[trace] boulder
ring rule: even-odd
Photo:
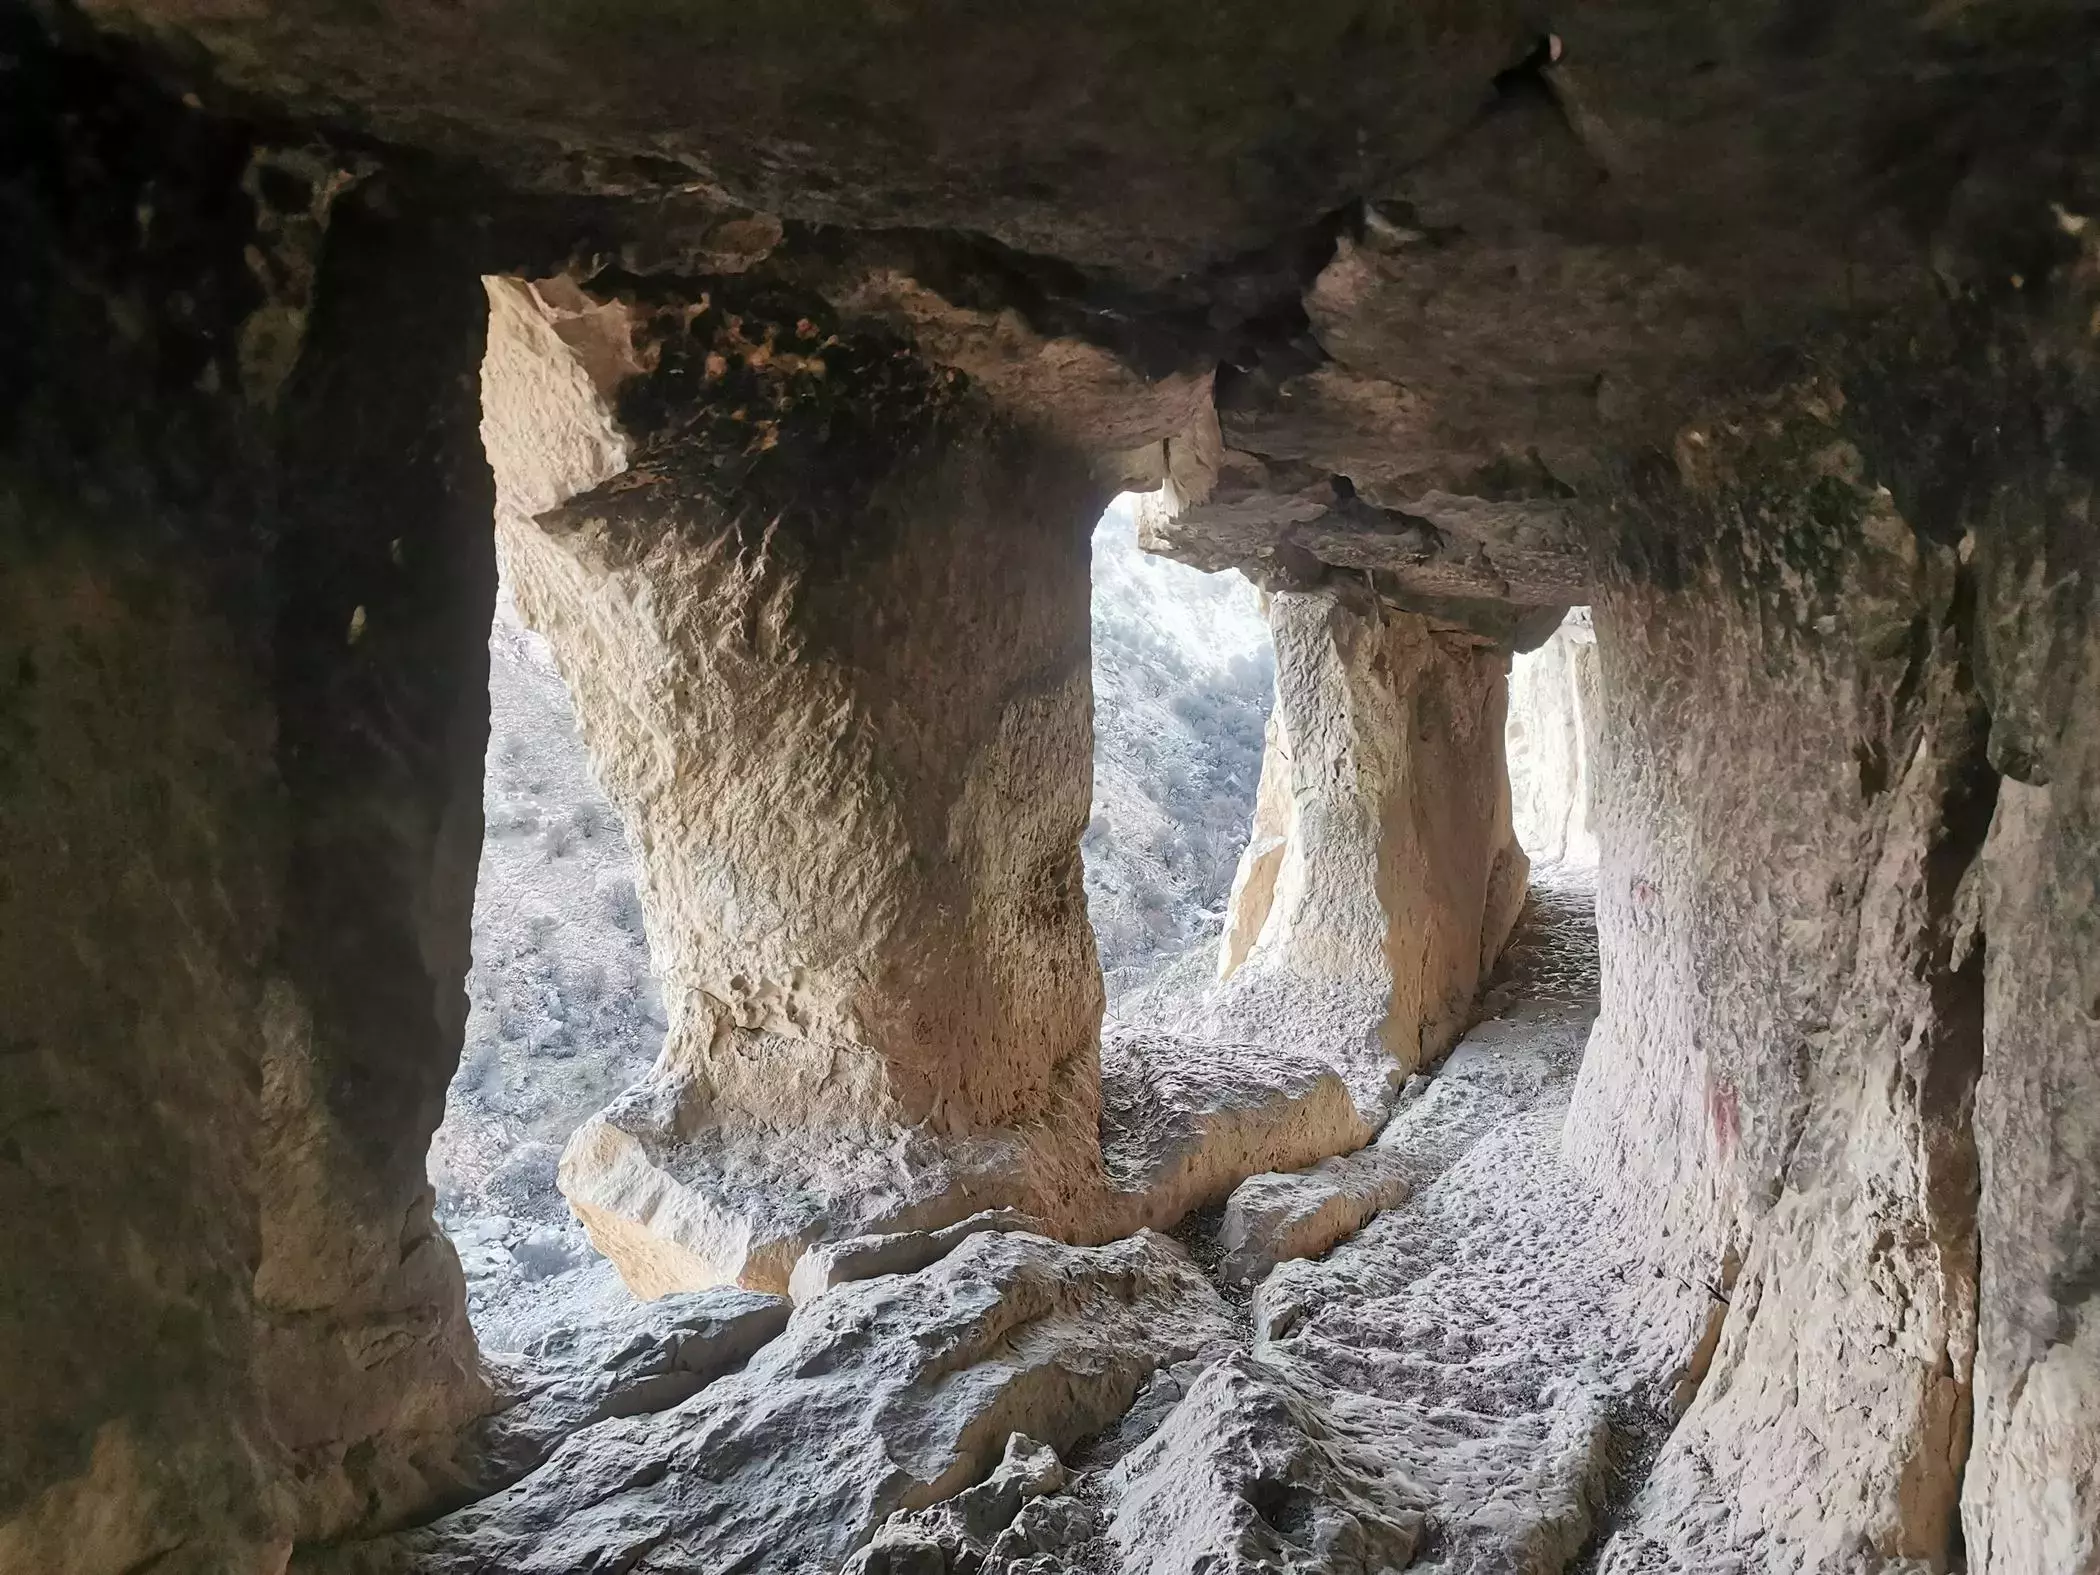
[[[841,1284],[888,1274],[911,1273],[944,1256],[966,1237],[990,1230],[1042,1232],[1042,1223],[1014,1209],[986,1210],[937,1230],[859,1236],[813,1246],[800,1257],[790,1277],[789,1293],[797,1305]]]
[[[1109,1529],[1125,1575],[1378,1575],[1410,1565],[1425,1527],[1420,1489],[1347,1438],[1318,1401],[1280,1373],[1244,1354],[1233,1354],[1204,1372],[1153,1438],[1117,1465],[1105,1489],[1113,1506]]]
[[[784,1329],[793,1306],[784,1298],[727,1287],[667,1297],[584,1322],[558,1326],[529,1341],[522,1353],[485,1358],[497,1382],[500,1407],[480,1424],[476,1448],[488,1485],[504,1486],[539,1464],[567,1436],[600,1421],[667,1410],[739,1366]]]
[[[1375,1147],[1344,1157],[1331,1158],[1305,1172],[1256,1174],[1240,1184],[1227,1201],[1218,1239],[1222,1254],[1220,1272],[1230,1281],[1244,1285],[1260,1280],[1274,1265],[1289,1259],[1315,1257],[1358,1229],[1377,1212],[1406,1200],[1411,1187],[1404,1171]]]

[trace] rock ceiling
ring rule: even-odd
[[[1130,0],[1020,9],[961,0],[758,7],[715,1],[564,5],[87,0],[95,23],[144,37],[208,103],[298,117],[433,154],[481,185],[557,206],[582,196],[627,269],[700,275],[753,269],[897,331],[1096,454],[1131,487],[1172,480],[1180,517],[1155,523],[1155,544],[1209,567],[1237,564],[1289,584],[1332,568],[1369,575],[1392,600],[1525,643],[1546,608],[1585,599],[1591,573],[1578,518],[1632,455],[1661,450],[1704,403],[1768,378],[1830,324],[2015,278],[2019,250],[2048,245],[2053,168],[2080,153],[2060,105],[2076,103],[2090,25],[2072,5],[1579,4],[1557,12],[1316,0],[1288,8]]]

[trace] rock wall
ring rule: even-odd
[[[1260,992],[1285,980],[1352,1001],[1390,1065],[1407,1072],[1445,1050],[1463,1030],[1481,979],[1501,948],[1523,899],[1527,861],[1512,837],[1504,747],[1507,653],[1494,644],[1341,588],[1272,592],[1269,605],[1279,684],[1254,829],[1232,900],[1221,958],[1228,992]]]
[[[1673,474],[1632,487],[1612,522],[1622,572],[1596,605],[1602,700],[1597,789],[1603,1001],[1565,1138],[1661,1268],[1656,1313],[1706,1337],[1689,1376],[1703,1379],[1605,1568],[1636,1570],[1658,1551],[1700,1568],[1754,1547],[1767,1570],[1940,1567],[1964,1548],[1972,1570],[2079,1570],[2094,1556],[2091,1294],[2093,1089],[2100,1062],[2091,1011],[2093,857],[2090,701],[2071,698],[2093,671],[2091,468],[2075,447],[1972,444],[1981,407],[2049,410],[2024,435],[2090,422],[2089,395],[1951,380],[1945,431],[1921,420],[1905,394],[1928,376],[1914,339],[1894,367],[1868,359],[1680,439]],[[2061,588],[2017,614],[2011,586]],[[1952,463],[1963,477],[1952,495],[1929,484]]]
[[[472,274],[450,271],[462,243],[410,190],[357,179],[357,165],[318,147],[270,146],[145,88],[123,68],[57,53],[10,12],[0,93],[0,333],[10,371],[0,392],[0,1215],[0,1568],[53,1571],[279,1568],[293,1538],[395,1521],[455,1487],[454,1434],[483,1404],[453,1253],[432,1225],[421,1161],[460,1038],[486,713],[484,630],[494,592],[489,479],[475,442],[472,373],[484,315]]]
[[[1591,822],[1591,759],[1598,701],[1595,639],[1588,608],[1579,608],[1536,650],[1513,657],[1509,684],[1508,765],[1511,786],[1513,827],[1519,844],[1534,863],[1595,864],[1598,850]]]
[[[1079,841],[1089,807],[1088,532],[1105,499],[1082,459],[995,416],[974,391],[890,341],[833,333],[822,310],[716,279],[662,303],[591,303],[570,286],[491,283],[497,313],[484,375],[489,441],[503,495],[502,539],[522,611],[553,642],[606,788],[631,825],[671,1028],[654,1076],[570,1143],[562,1180],[569,1199],[639,1291],[736,1276],[771,1286],[814,1237],[958,1217],[976,1206],[936,1152],[895,1167],[888,1156],[908,1131],[927,1146],[1058,1117],[1076,1167],[1094,1166],[1101,986],[1080,881]],[[980,1183],[1024,1187],[1001,1160]]]

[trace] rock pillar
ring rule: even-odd
[[[277,148],[188,110],[117,68],[53,52],[24,16],[5,21],[9,91],[0,94],[0,336],[11,359],[0,397],[0,1216],[0,1569],[282,1569],[292,1543],[400,1521],[456,1492],[456,1434],[484,1405],[456,1258],[433,1224],[423,1158],[461,1042],[487,710],[484,634],[495,592],[489,476],[477,443],[473,374],[486,312],[462,236],[415,195],[315,147]]]
[[[1332,1042],[1334,1055],[1409,1072],[1453,1043],[1522,903],[1527,864],[1512,835],[1504,747],[1507,651],[1475,636],[1439,627],[1354,590],[1274,592],[1268,602],[1277,660],[1277,700],[1259,789],[1256,831],[1237,878],[1221,961],[1227,1012],[1254,1010],[1257,996],[1308,1019],[1309,1031]]]
[[[576,1134],[563,1163],[563,1189],[599,1244],[643,1294],[728,1279],[778,1288],[809,1241],[872,1229],[942,1223],[994,1202],[1056,1210],[1074,1168],[1095,1168],[1100,986],[1077,851],[1090,799],[1089,529],[1105,499],[1080,458],[997,417],[963,378],[928,367],[897,343],[833,331],[820,307],[787,307],[721,280],[668,305],[591,302],[568,284],[491,281],[495,320],[484,377],[487,434],[502,493],[501,542],[522,612],[553,644],[606,790],[629,820],[642,865],[644,912],[671,1025],[656,1073]]]

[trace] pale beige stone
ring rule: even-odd
[[[1265,755],[1256,833],[1237,880],[1220,961],[1227,1016],[1234,994],[1266,995],[1287,984],[1359,1001],[1391,1066],[1408,1072],[1449,1047],[1463,1029],[1478,989],[1521,907],[1527,861],[1512,836],[1504,751],[1506,651],[1342,588],[1272,593],[1268,605],[1279,665],[1276,716]],[[1337,1054],[1349,1054],[1346,1027],[1329,1035]]]
[[[1226,922],[1219,948],[1218,977],[1222,983],[1240,967],[1259,939],[1275,900],[1277,883],[1289,845],[1294,816],[1290,751],[1280,709],[1273,711],[1265,727],[1263,757],[1252,826],[1228,898]]]

